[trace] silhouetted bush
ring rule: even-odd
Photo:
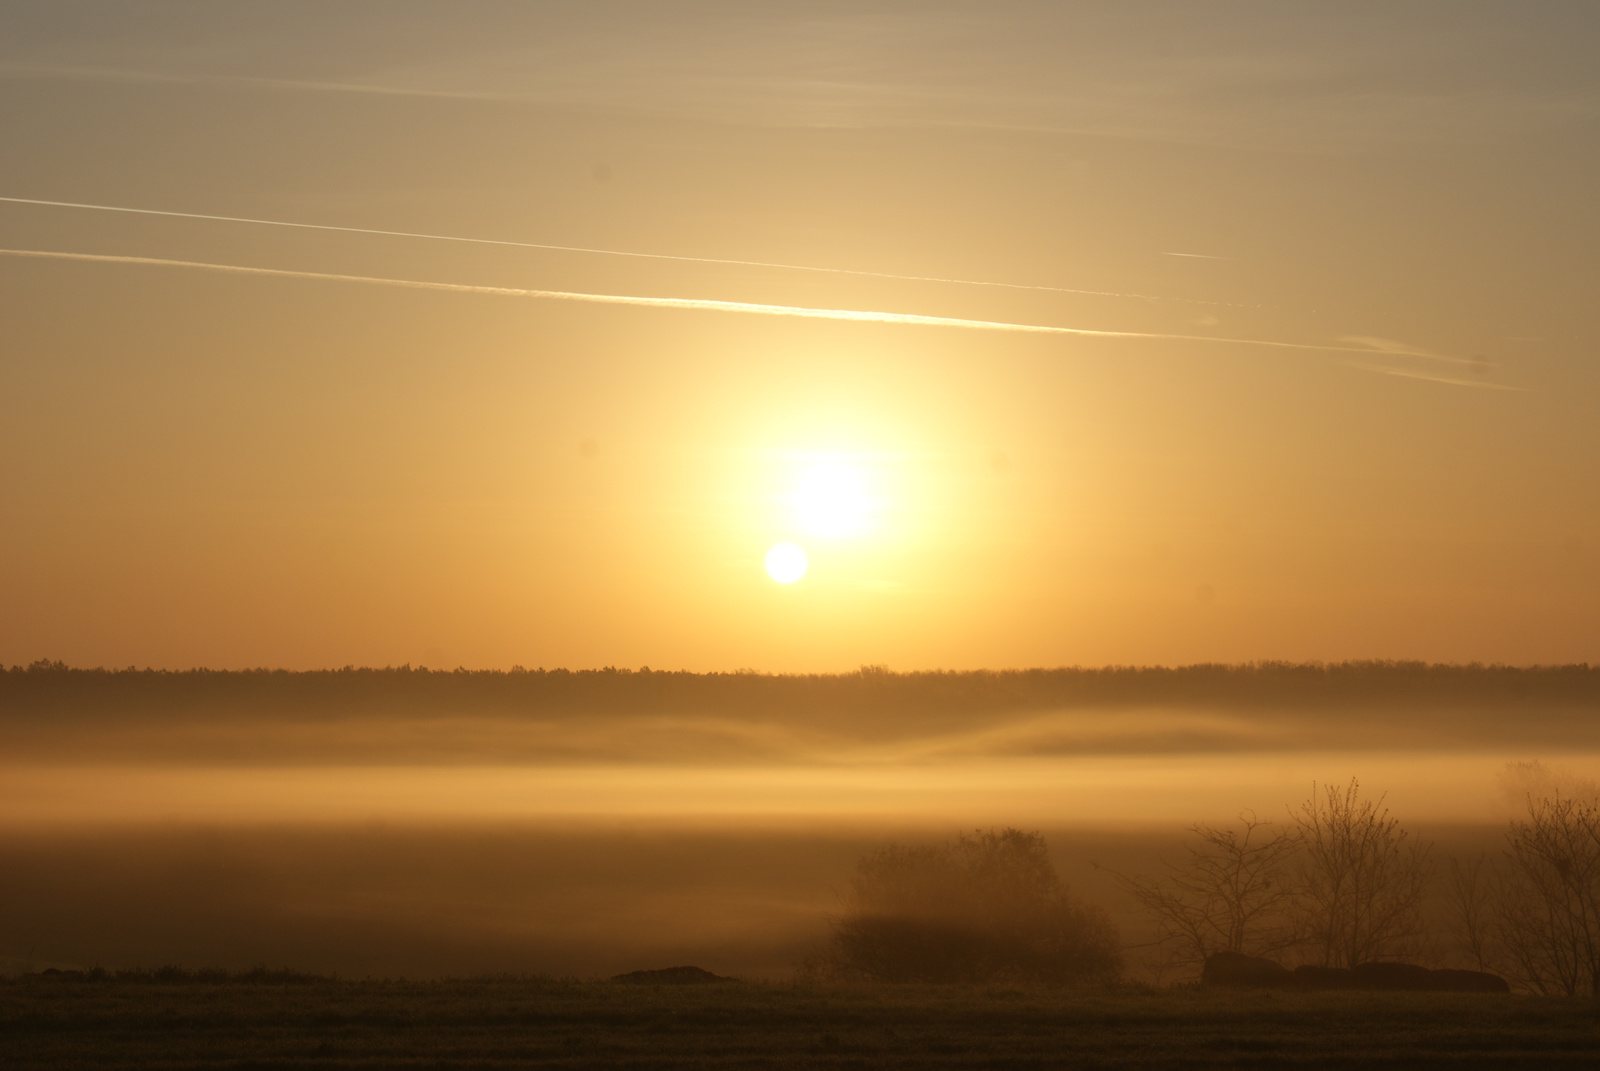
[[[1421,955],[1429,927],[1422,911],[1433,872],[1429,846],[1418,844],[1378,800],[1362,798],[1357,780],[1341,788],[1314,785],[1311,797],[1296,811],[1292,828],[1271,834],[1251,815],[1242,816],[1238,829],[1199,825],[1190,828],[1194,838],[1187,860],[1168,864],[1162,877],[1116,875],[1156,925],[1149,964],[1157,972],[1208,961],[1220,953],[1248,957],[1291,952],[1310,966],[1349,969],[1365,963]]]
[[[1315,788],[1296,816],[1300,845],[1297,910],[1310,961],[1325,966],[1353,968],[1366,962],[1419,955],[1427,928],[1422,909],[1433,870],[1428,846],[1418,844],[1388,811],[1381,796],[1377,800],[1361,799],[1356,778],[1342,789],[1324,785],[1320,797]]]
[[[887,846],[861,858],[841,915],[833,921],[833,940],[826,966],[834,972],[888,982],[960,983],[1010,981],[1055,985],[1114,977],[1122,968],[1118,937],[1105,913],[1070,896],[1049,861],[1043,836],[1010,828],[1000,831],[980,831],[937,846]]]
[[[1298,939],[1293,924],[1300,892],[1292,868],[1301,845],[1298,830],[1277,830],[1249,813],[1241,815],[1237,829],[1201,823],[1190,828],[1191,839],[1186,859],[1165,863],[1165,873],[1158,877],[1115,875],[1122,886],[1152,917],[1156,930],[1147,964],[1160,977],[1166,970],[1208,963],[1219,953],[1238,954],[1246,958],[1276,954],[1294,945]]]
[[[1451,926],[1458,944],[1480,967],[1510,976],[1520,988],[1536,993],[1574,995],[1584,993],[1600,995],[1600,799],[1572,799],[1552,789],[1552,795],[1527,795],[1527,817],[1509,822],[1503,859],[1496,861],[1483,856],[1464,862],[1452,859],[1450,892]]]

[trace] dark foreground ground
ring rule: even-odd
[[[430,982],[300,980],[295,982],[66,980],[32,977],[0,982],[0,1068],[213,1067],[565,1067],[1110,1067],[1297,1066],[1301,1067],[1600,1066],[1600,1006],[1594,1001],[1480,995],[1106,990],[1057,992],[921,987],[837,989],[738,984],[658,987],[513,979]]]

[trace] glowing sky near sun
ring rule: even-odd
[[[1600,349],[1591,296],[1600,270],[1598,17],[1587,6],[1306,9],[1184,5],[705,5],[688,10],[358,4],[318,11],[241,5],[224,10],[10,7],[0,15],[0,522],[0,661],[124,665],[627,665],[814,670],[1381,657],[1528,662],[1600,660]]]

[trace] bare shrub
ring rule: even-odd
[[[1557,796],[1528,799],[1528,818],[1513,820],[1508,831],[1506,857],[1496,898],[1496,932],[1511,970],[1523,985],[1537,992],[1573,994],[1584,992],[1600,994],[1600,804]]]
[[[1247,814],[1240,816],[1238,828],[1221,828],[1206,824],[1193,825],[1187,859],[1176,863],[1164,863],[1166,873],[1159,877],[1116,875],[1123,888],[1143,907],[1156,924],[1155,958],[1161,967],[1199,964],[1216,952],[1227,951],[1263,956],[1279,952],[1296,942],[1291,922],[1296,893],[1291,865],[1300,840],[1296,831],[1270,831],[1270,824]]]
[[[1502,947],[1496,939],[1497,921],[1499,908],[1498,875],[1485,854],[1480,854],[1465,861],[1451,857],[1446,896],[1447,925],[1460,951],[1477,971],[1494,972],[1501,966]]]
[[[1297,905],[1302,933],[1313,961],[1325,966],[1354,967],[1359,963],[1417,955],[1421,951],[1426,931],[1422,908],[1432,869],[1428,846],[1418,845],[1382,805],[1382,799],[1362,800],[1356,778],[1341,790],[1326,785],[1319,796],[1316,786],[1295,817],[1301,845],[1298,872],[1300,895]]]
[[[886,982],[983,982],[1003,980],[1055,984],[1114,977],[1121,965],[1117,933],[1105,913],[1070,896],[1049,861],[1043,836],[1008,828],[1001,831],[980,831],[934,847],[889,845],[860,859],[841,915],[834,920],[828,964],[832,971]]]

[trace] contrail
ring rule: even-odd
[[[1528,392],[1529,388],[1518,387],[1483,381],[1477,381],[1434,375],[1419,371],[1389,366],[1376,365],[1352,361],[1347,363],[1351,367],[1393,376],[1466,387],[1522,392]]]
[[[621,295],[503,287],[352,275],[132,256],[10,249],[0,249],[0,255],[9,256],[186,268],[231,273],[360,283],[436,291],[536,298],[608,304],[734,312],[847,321],[961,327],[990,330],[1090,336],[1144,338],[1182,338],[1189,337],[1036,325],[876,311],[817,308],[708,299]],[[1330,347],[1370,354],[1369,348]]]
[[[1405,343],[1385,338],[1373,336],[1350,336],[1340,336],[1338,341],[1352,343],[1368,347],[1375,355],[1388,356],[1407,356],[1474,367],[1483,363],[1483,358],[1473,359],[1441,354]]]
[[[12,197],[0,197],[0,202],[9,203],[313,230],[407,238],[678,262],[754,267],[908,281],[1035,291],[1157,301],[1177,301],[1190,304],[1244,307],[1225,302],[1163,298],[1151,295],[952,278],[924,276],[749,260],[650,253],[505,240],[264,219]]]
[[[0,256],[182,268],[234,274],[347,282],[440,292],[480,294],[603,304],[725,312],[839,321],[960,328],[990,331],[1087,337],[1196,342],[1250,346],[1301,351],[1357,353],[1372,357],[1372,348],[1348,346],[1041,325],[880,311],[819,308],[707,299],[621,295],[503,287],[377,277],[132,256],[38,250],[0,249]],[[1459,381],[1460,385],[1480,385]]]

